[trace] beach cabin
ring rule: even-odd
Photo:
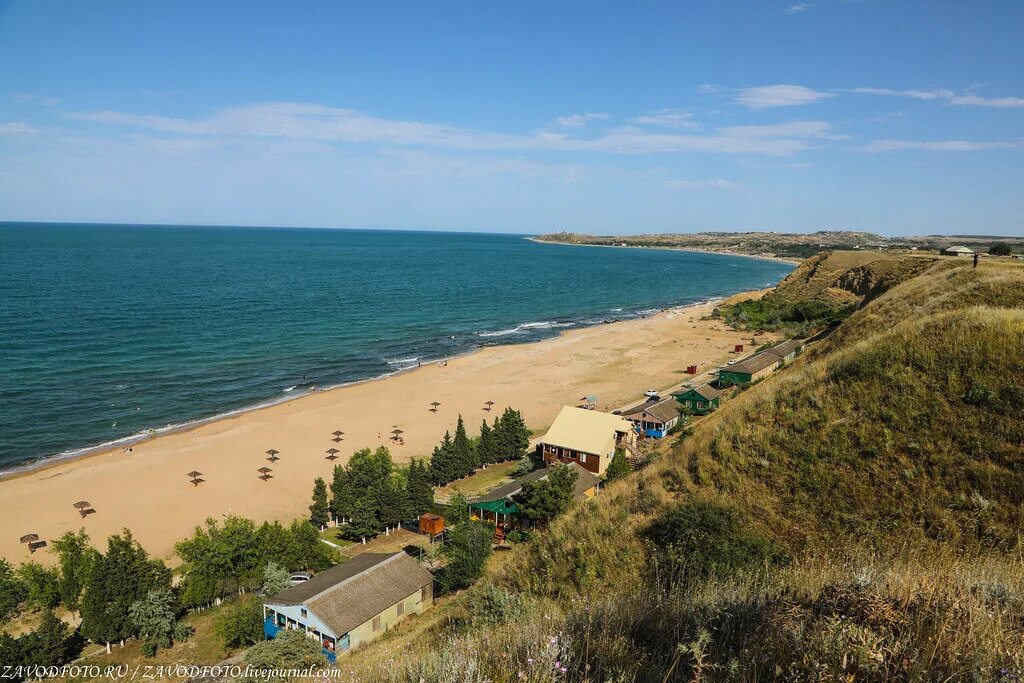
[[[975,252],[965,246],[960,245],[956,246],[951,246],[945,249],[941,253],[944,255],[958,257],[973,257]]]
[[[666,398],[647,402],[622,411],[621,416],[633,423],[638,433],[655,438],[664,438],[672,428],[678,424],[681,418],[678,405],[674,399]]]
[[[365,553],[314,576],[310,579],[267,599],[264,605],[264,636],[272,638],[283,629],[303,631],[310,638],[319,641],[329,662],[334,663],[337,655],[375,639],[410,614],[418,614],[431,607],[433,576],[405,552],[391,553]]]
[[[745,385],[761,379],[772,373],[782,362],[780,356],[767,352],[759,352],[735,364],[724,367],[718,373],[718,381],[722,384]]]
[[[564,406],[547,433],[537,443],[537,453],[545,463],[572,462],[599,476],[603,475],[617,447],[631,449],[635,445],[636,435],[632,423],[621,416],[569,406]]]
[[[723,392],[706,383],[697,387],[689,388],[671,393],[676,403],[683,409],[688,412],[699,415],[704,415],[718,408],[720,403],[720,397]]]
[[[513,499],[522,489],[525,484],[545,479],[551,472],[552,467],[545,467],[532,472],[507,484],[498,487],[489,492],[470,501],[468,505],[471,513],[481,520],[494,522],[497,528],[502,531],[519,525],[517,506]],[[577,478],[573,493],[574,501],[592,497],[598,493],[600,481],[598,476],[574,462],[568,465],[577,469]]]
[[[782,362],[788,363],[795,359],[804,346],[803,342],[794,339],[790,339],[782,342],[764,351],[780,358]]]

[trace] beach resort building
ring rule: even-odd
[[[621,411],[620,415],[634,424],[636,431],[646,436],[656,438],[664,438],[672,428],[678,424],[681,418],[677,402],[671,398],[657,399]]]
[[[552,467],[546,467],[534,471],[505,485],[499,487],[469,502],[470,512],[479,519],[494,522],[500,532],[519,524],[518,509],[513,499],[527,483],[543,480],[551,473]],[[574,501],[594,496],[598,491],[600,479],[597,475],[583,468],[576,462],[568,464],[578,472],[573,495]]]
[[[943,255],[958,257],[973,257],[974,251],[965,246],[959,245],[955,245],[947,248],[942,251]]]
[[[567,462],[576,463],[586,470],[599,476],[604,474],[617,448],[631,449],[635,444],[636,433],[631,422],[620,416],[565,405],[548,431],[537,445],[537,453],[546,463]]]
[[[433,575],[404,552],[392,553],[365,553],[325,571],[268,599],[264,606],[264,635],[271,639],[282,629],[300,630],[320,642],[329,661],[333,663],[337,655],[375,639],[408,615],[421,613],[432,605]]]
[[[688,412],[699,415],[704,415],[718,408],[722,391],[713,387],[709,384],[704,384],[697,387],[687,388],[671,393],[678,406]]]
[[[763,378],[775,371],[784,363],[793,360],[803,348],[803,343],[797,340],[787,340],[770,348],[754,354],[732,365],[726,366],[719,371],[718,378],[720,384],[729,385],[739,385],[748,384]]]
[[[778,357],[785,363],[792,362],[804,347],[804,343],[795,339],[791,339],[782,342],[766,350],[765,353],[770,353]]]

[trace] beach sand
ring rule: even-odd
[[[702,373],[735,356],[733,346],[751,337],[728,329],[720,320],[699,320],[714,308],[710,304],[664,311],[650,317],[569,331],[556,338],[528,344],[483,348],[439,367],[435,363],[393,376],[316,393],[136,444],[130,454],[118,448],[0,479],[0,555],[16,563],[30,558],[50,565],[55,559],[47,548],[30,555],[18,537],[32,532],[51,542],[65,532],[84,527],[96,546],[105,549],[106,537],[127,527],[152,555],[174,562],[173,546],[207,518],[239,515],[258,520],[290,520],[307,515],[313,481],[318,475],[329,480],[334,463],[325,459],[326,449],[339,448],[340,464],[357,449],[388,444],[396,463],[428,454],[461,413],[472,436],[483,418],[491,419],[509,405],[521,411],[534,433],[547,428],[563,405],[576,405],[583,395],[597,395],[599,410],[612,410],[641,400],[645,389],[665,390],[691,378],[681,372],[695,362]],[[81,499],[90,502],[97,512],[83,520],[72,505]],[[405,445],[396,445],[388,439],[394,424],[404,430]],[[206,482],[195,488],[186,473],[198,469]],[[273,478],[266,482],[258,480],[258,467],[271,467]],[[268,463],[264,452],[272,448],[280,451],[280,461]],[[346,432],[341,443],[331,440],[335,429]],[[496,402],[491,413],[482,410],[488,400]],[[442,403],[436,413],[429,411],[431,401]]]

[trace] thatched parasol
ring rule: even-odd
[[[275,462],[280,459],[275,455],[271,455],[266,458],[266,459],[271,462]]]
[[[441,403],[435,401],[430,404],[432,407],[431,406],[431,411],[436,413],[438,408],[441,404]]]
[[[92,505],[86,501],[79,501],[75,503],[72,506],[79,510],[83,509],[88,508]]]
[[[199,477],[203,474],[201,472],[194,470],[186,474],[186,476],[187,476],[194,479]]]
[[[492,410],[492,406],[495,405],[495,402],[489,400],[489,401],[485,402],[485,406],[486,406],[484,409],[489,412]]]
[[[338,442],[343,441],[342,437],[344,434],[344,432],[340,430],[337,430],[333,432],[334,437],[333,441]]]
[[[28,543],[32,543],[40,540],[38,534],[31,533],[20,537],[19,542],[23,544]]]
[[[262,474],[266,474],[273,471],[271,468],[265,467],[261,467],[256,470]]]
[[[257,477],[260,479],[264,481],[265,482],[269,480],[270,478],[274,478],[269,474],[264,474]]]
[[[268,450],[267,449],[266,454],[272,457],[273,457],[279,454],[279,453],[280,452],[275,449],[272,448]]]

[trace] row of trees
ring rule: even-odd
[[[407,467],[395,468],[388,448],[380,447],[374,451],[366,448],[355,453],[346,465],[335,466],[330,487],[330,501],[326,482],[319,478],[315,481],[310,521],[318,527],[324,527],[331,518],[347,522],[342,531],[352,541],[374,536],[385,530],[417,517],[434,506],[433,491],[428,466],[421,460],[413,459]]]
[[[478,438],[470,439],[467,434],[462,416],[458,418],[454,439],[447,431],[441,444],[435,447],[430,463],[430,477],[434,484],[443,485],[464,477],[481,467],[494,463],[520,459],[526,454],[531,434],[520,412],[507,407],[503,414],[494,420],[493,427],[483,420]]]
[[[211,518],[207,520],[205,528],[196,526],[192,536],[176,544],[176,551],[188,567],[180,585],[181,600],[184,607],[192,608],[204,606],[228,595],[257,590],[265,584],[269,564],[274,564],[286,573],[300,569],[322,570],[335,563],[330,548],[320,542],[319,532],[306,520],[297,520],[287,527],[277,522],[265,522],[258,526],[252,520],[232,516],[225,519],[222,524]]]

